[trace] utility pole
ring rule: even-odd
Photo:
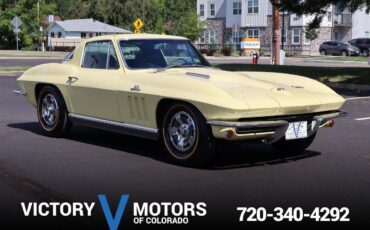
[[[146,0],[143,0],[142,7],[142,20],[145,24],[145,6]]]
[[[40,5],[39,0],[37,2],[37,17],[38,29],[39,31],[40,26]],[[41,45],[42,39],[42,35],[40,30],[39,32],[40,34],[39,40],[40,52],[42,49]]]
[[[282,50],[284,50],[284,40],[283,40],[285,36],[285,10],[283,11],[282,20],[282,31],[281,42]]]
[[[281,43],[280,28],[280,14],[279,7],[277,7],[279,3],[279,0],[274,0],[273,3],[273,7],[274,11],[273,13],[274,17],[273,24],[273,45],[274,63],[276,65],[280,65],[280,47]]]

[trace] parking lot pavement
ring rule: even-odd
[[[336,120],[335,128],[320,130],[315,141],[308,151],[299,154],[279,155],[267,146],[254,144],[230,145],[218,144],[215,158],[207,168],[203,169],[186,168],[175,165],[168,161],[159,143],[153,141],[82,127],[75,127],[67,138],[55,139],[44,136],[37,122],[35,109],[29,105],[22,96],[13,95],[12,90],[16,88],[15,78],[2,76],[0,82],[0,195],[10,200],[1,209],[19,211],[19,206],[15,207],[20,198],[30,200],[62,200],[85,201],[96,200],[97,194],[103,193],[115,200],[122,194],[130,194],[133,201],[179,201],[206,202],[209,211],[206,218],[208,225],[246,227],[245,223],[238,223],[238,214],[235,208],[239,206],[264,207],[301,207],[311,211],[315,207],[349,207],[352,224],[369,226],[370,206],[370,150],[370,119],[359,119],[370,117],[370,98],[351,98],[342,109],[349,112],[349,116]],[[130,219],[130,212],[125,218]]]

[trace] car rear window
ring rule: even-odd
[[[84,58],[82,63],[82,67],[86,68],[101,69],[118,69],[119,67],[118,61],[117,58],[112,42],[108,41],[99,41],[97,42],[91,42],[86,44],[84,52]]]

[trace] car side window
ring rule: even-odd
[[[91,42],[86,44],[84,52],[84,56],[83,60],[82,65],[81,67],[85,68],[102,69],[118,69],[119,67],[117,56],[114,49],[112,42],[108,41],[99,41],[95,42]]]

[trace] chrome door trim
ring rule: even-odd
[[[159,138],[158,129],[151,128],[135,125],[124,123],[107,120],[77,114],[69,113],[68,117],[70,118],[73,123],[82,124],[80,125],[88,126],[105,130],[124,134],[134,136],[141,137],[149,139],[158,140]]]

